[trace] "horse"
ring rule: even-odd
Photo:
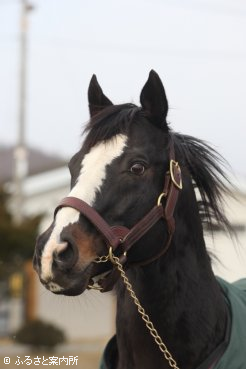
[[[230,224],[223,211],[223,196],[229,186],[222,158],[209,144],[200,139],[173,131],[167,121],[168,103],[164,86],[158,74],[151,70],[140,95],[141,107],[131,103],[114,105],[104,93],[94,74],[91,79],[88,91],[90,119],[84,131],[85,138],[81,148],[71,159],[68,165],[71,176],[71,189],[69,194],[55,209],[54,220],[48,229],[37,238],[33,263],[42,284],[53,294],[71,296],[81,295],[86,289],[94,288],[104,292],[114,289],[117,299],[116,334],[110,341],[105,349],[101,363],[102,369],[165,369],[169,368],[182,369],[246,369],[245,349],[246,345],[246,279],[232,285],[215,276],[211,264],[211,258],[205,245],[204,232],[213,231],[215,224],[230,233]]]

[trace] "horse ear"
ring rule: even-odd
[[[153,70],[151,70],[148,79],[143,88],[141,92],[140,99],[141,104],[147,116],[151,121],[159,126],[165,125],[167,129],[166,117],[168,110],[168,103],[163,85],[161,80],[158,74]]]
[[[106,107],[110,105],[113,105],[111,101],[105,96],[97,80],[96,75],[93,74],[93,75],[90,82],[88,90],[88,97],[90,116],[92,117],[96,114],[98,113]]]

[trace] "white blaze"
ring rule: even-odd
[[[76,197],[84,201],[91,206],[92,206],[98,193],[106,177],[106,167],[111,164],[113,160],[120,156],[123,152],[127,141],[127,136],[119,134],[106,142],[102,142],[92,147],[88,154],[85,155],[81,165],[80,172],[76,183],[70,192],[68,196]],[[41,260],[41,277],[45,280],[52,278],[52,260],[54,251],[61,251],[64,247],[64,243],[61,243],[60,234],[65,226],[75,223],[79,220],[80,213],[76,210],[68,207],[64,207],[59,210],[56,216],[54,228],[44,248]]]

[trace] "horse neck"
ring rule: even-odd
[[[177,225],[175,235],[168,253],[155,262],[145,266],[129,270],[127,274],[135,292],[158,332],[177,362],[181,369],[194,369],[205,360],[224,338],[226,323],[226,305],[211,267],[210,259],[206,251],[201,224],[198,215],[192,217],[190,213],[180,219],[177,214]],[[162,369],[170,368],[146,327],[139,314],[137,309],[121,281],[117,289],[117,339],[119,351],[119,364],[117,369],[151,369],[155,367]],[[154,242],[149,247],[155,247]]]

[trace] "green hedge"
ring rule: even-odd
[[[40,320],[35,320],[24,324],[22,328],[17,332],[15,337],[16,341],[22,344],[26,344],[31,346],[33,350],[38,350],[43,349],[48,350],[53,348],[57,345],[65,342],[65,336],[62,330],[49,323],[46,323]]]

